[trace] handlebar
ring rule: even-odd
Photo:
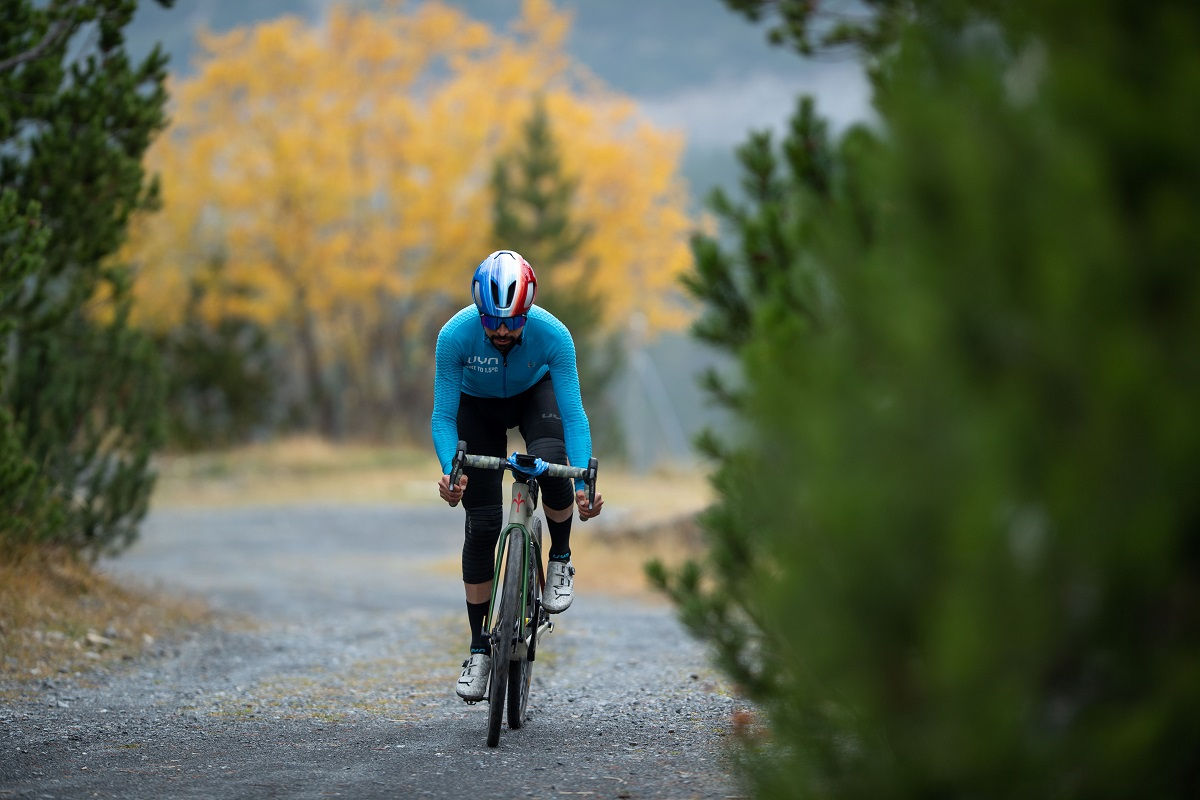
[[[507,470],[530,479],[544,473],[553,477],[584,480],[587,487],[589,508],[594,504],[598,467],[598,459],[591,457],[587,468],[575,467],[569,465],[546,462],[533,456],[515,453],[507,459],[499,457],[468,454],[466,450],[466,442],[459,440],[453,461],[450,476],[450,486],[456,486],[465,466],[494,470]]]

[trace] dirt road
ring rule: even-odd
[[[136,547],[105,567],[109,572],[203,597],[218,611],[222,623],[175,641],[155,643],[144,658],[85,675],[60,675],[22,690],[17,699],[0,705],[0,798],[462,797],[719,798],[739,796],[722,753],[735,703],[698,646],[684,635],[668,607],[582,594],[539,649],[527,726],[503,733],[499,749],[485,747],[486,703],[468,707],[452,691],[466,643],[461,583],[450,565],[461,543],[460,517],[444,508],[333,506],[153,512]]]

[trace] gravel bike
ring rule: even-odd
[[[532,455],[516,453],[507,458],[466,454],[466,442],[459,440],[450,475],[450,485],[456,485],[464,467],[511,471],[513,476],[512,499],[507,523],[498,539],[492,593],[486,622],[491,648],[491,671],[486,695],[489,705],[487,746],[498,746],[502,718],[506,708],[509,729],[518,730],[525,721],[533,665],[540,637],[553,630],[553,624],[541,601],[546,582],[541,553],[541,520],[533,515],[539,496],[538,475],[586,480],[589,504],[594,502],[598,461],[592,457],[587,468],[549,463]]]

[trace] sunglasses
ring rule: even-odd
[[[497,330],[502,324],[507,327],[509,331],[515,331],[520,329],[526,324],[526,315],[520,315],[512,317],[502,317],[485,314],[480,314],[481,320],[484,327],[490,330]]]

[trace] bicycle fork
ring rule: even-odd
[[[554,623],[540,605],[535,608],[525,608],[525,599],[528,595],[529,562],[534,559],[540,560],[540,555],[533,543],[526,527],[511,523],[502,533],[497,546],[497,558],[489,613],[485,624],[490,628],[493,623],[493,614],[496,607],[496,597],[502,581],[501,574],[501,564],[510,534],[517,532],[522,540],[522,570],[521,607],[518,612],[525,628],[529,615],[536,612],[540,617],[535,631],[528,636],[521,637],[513,631],[513,647],[509,661],[523,660],[532,649],[536,654],[536,645],[544,635],[554,631]],[[492,630],[491,643],[495,648],[498,631]],[[528,659],[533,661],[535,656]]]

